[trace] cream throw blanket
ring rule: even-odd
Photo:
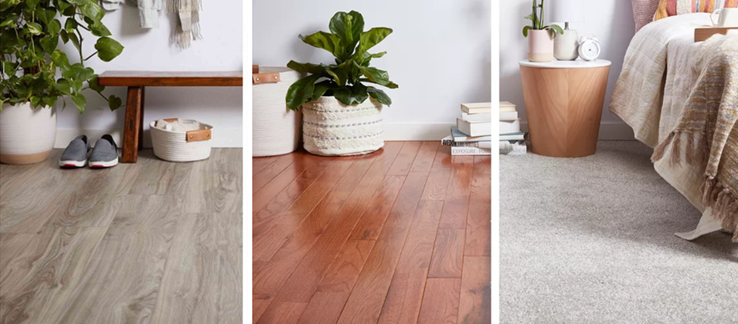
[[[169,12],[177,14],[178,22],[177,28],[171,39],[172,43],[176,44],[181,48],[187,48],[191,45],[191,41],[201,39],[199,19],[199,12],[202,8],[201,0],[166,0],[166,5]],[[164,10],[165,0],[127,0],[139,8],[140,24],[140,28],[159,28],[158,18],[159,12]],[[101,0],[102,7],[106,10],[117,10],[124,0]]]
[[[633,39],[627,53],[624,66],[613,95],[610,109],[634,128],[637,138],[645,143],[656,147],[653,157],[658,172],[695,203],[694,192],[699,191],[699,203],[704,207],[711,207],[713,217],[720,219],[725,230],[735,231],[738,220],[738,131],[735,126],[738,113],[738,38],[718,36],[699,44],[679,44],[680,48],[673,48],[673,42],[678,44],[680,36],[691,35],[693,28],[704,23],[706,17],[694,16],[681,18],[673,17],[649,25]],[[681,55],[675,49],[683,49]],[[733,241],[738,240],[737,233]]]

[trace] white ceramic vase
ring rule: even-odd
[[[551,62],[554,58],[554,41],[552,32],[548,30],[529,30],[528,35],[528,58],[530,62]]]
[[[345,105],[333,97],[325,96],[313,102],[302,105],[303,123],[303,135],[304,149],[313,154],[327,156],[344,156],[366,154],[376,151],[384,146],[383,134],[384,130],[383,121],[381,114],[382,104],[370,98],[360,104],[351,106]]]
[[[0,163],[11,164],[29,164],[44,161],[51,153],[55,142],[57,118],[54,107],[33,108],[29,102],[15,105],[3,104],[0,114]]]

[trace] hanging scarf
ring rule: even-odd
[[[167,4],[168,12],[177,14],[178,23],[175,32],[171,37],[170,41],[181,48],[188,48],[193,40],[203,39],[200,31],[199,16],[199,12],[202,8],[201,0],[167,0]],[[163,10],[164,4],[164,0],[127,0],[133,5],[138,7],[140,19],[140,28],[159,28],[158,19],[159,11]],[[102,7],[106,10],[113,11],[119,9],[120,4],[125,0],[100,0]]]
[[[178,15],[178,25],[173,37],[172,41],[181,48],[187,48],[191,45],[191,41],[201,39],[203,38],[200,32],[199,16],[199,12],[202,8],[201,0],[167,0],[168,11]]]

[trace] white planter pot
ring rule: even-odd
[[[381,114],[382,104],[370,98],[361,104],[352,106],[345,105],[333,97],[322,97],[316,101],[302,105],[303,123],[303,135],[304,149],[313,154],[327,156],[342,156],[366,154],[376,151],[384,146],[383,135],[384,131],[383,122]]]
[[[252,156],[256,157],[280,155],[293,152],[298,148],[301,132],[301,112],[289,110],[286,106],[285,97],[290,85],[299,80],[303,75],[288,68],[272,67],[259,67],[253,77],[252,98]]]
[[[54,108],[32,108],[29,102],[17,105],[3,104],[0,114],[0,163],[11,164],[29,164],[44,161],[50,154],[55,143],[57,118]]]
[[[548,30],[530,30],[528,33],[528,43],[529,47],[528,52],[528,58],[530,62],[551,62],[554,58],[554,41],[552,32]]]

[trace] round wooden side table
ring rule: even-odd
[[[554,61],[546,63],[533,63],[523,59],[520,65],[532,152],[541,155],[555,157],[582,157],[595,154],[601,118],[611,62],[607,60],[585,61]]]

